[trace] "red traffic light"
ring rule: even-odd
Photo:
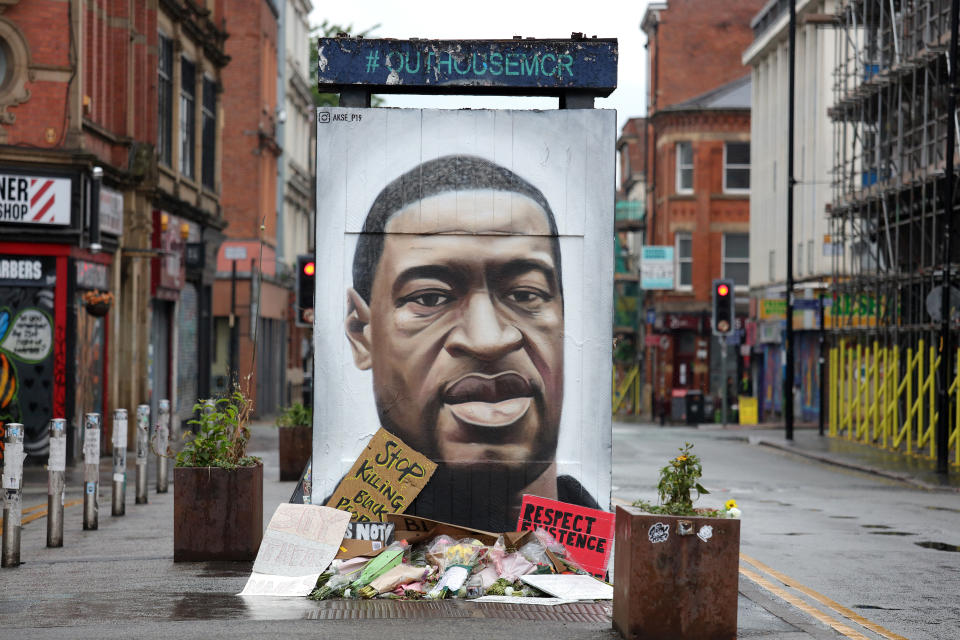
[[[729,288],[727,284],[720,283],[717,287],[717,294],[722,297],[728,296],[729,292]]]
[[[312,261],[305,263],[303,267],[303,273],[307,276],[311,276],[311,277],[315,275],[315,263]]]

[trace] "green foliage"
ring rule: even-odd
[[[319,107],[326,106],[339,106],[339,95],[334,93],[320,93],[317,88],[318,51],[315,40],[319,37],[334,37],[341,33],[351,34],[353,26],[349,25],[345,27],[337,24],[333,24],[325,19],[320,25],[312,29],[310,33],[310,82],[315,106]],[[365,37],[381,26],[378,24],[353,35]],[[383,104],[383,99],[378,96],[371,96],[371,106],[379,106]]]
[[[306,407],[299,402],[289,407],[285,408],[277,419],[277,427],[308,427],[312,426],[312,408]]]
[[[702,467],[699,457],[692,453],[693,443],[686,443],[680,450],[680,455],[676,457],[660,470],[660,478],[657,488],[661,505],[655,505],[643,500],[635,501],[634,505],[649,512],[671,515],[716,515],[710,510],[694,510],[691,493],[695,491],[698,497],[710,493],[698,482],[702,475]]]
[[[188,421],[188,424],[200,426],[197,434],[188,433],[184,436],[187,441],[182,450],[176,457],[175,467],[216,467],[230,469],[256,465],[260,459],[246,455],[246,449],[250,436],[248,424],[252,406],[249,400],[242,391],[236,388],[230,396],[218,399],[210,406],[203,402],[196,403],[193,408],[195,414],[200,417]]]

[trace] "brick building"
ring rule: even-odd
[[[223,98],[224,126],[232,133],[223,140],[224,188],[222,201],[224,217],[228,222],[227,237],[217,258],[217,278],[214,290],[214,307],[216,342],[213,365],[214,391],[226,391],[233,371],[242,387],[255,397],[255,411],[261,415],[271,414],[283,403],[286,372],[287,326],[290,320],[289,279],[278,263],[278,164],[283,151],[278,132],[278,3],[274,0],[243,0],[229,3],[225,18],[231,34],[225,49],[233,62],[223,73]]]
[[[672,272],[673,279],[643,280],[645,325],[644,396],[652,399],[650,409],[656,414],[663,410],[677,420],[687,419],[685,407],[687,392],[701,392],[707,400],[719,399],[726,385],[734,388],[738,375],[740,347],[728,345],[728,370],[722,371],[720,345],[712,335],[710,316],[713,278],[730,277],[736,281],[738,319],[746,316],[749,260],[750,86],[749,69],[743,66],[739,57],[751,41],[750,20],[764,2],[724,0],[672,0],[668,3],[650,3],[640,27],[648,37],[649,70],[646,234],[645,243]]]
[[[109,416],[118,406],[133,411],[137,404],[169,397],[174,408],[190,405],[204,392],[204,345],[209,334],[209,287],[213,279],[212,260],[202,258],[215,253],[220,239],[218,92],[221,70],[228,60],[223,51],[222,0],[135,3],[38,0],[7,0],[0,15],[0,48],[5,62],[0,71],[0,197],[0,374],[5,386],[0,398],[0,421],[25,423],[25,447],[34,462],[43,462],[48,450],[46,424],[54,416],[68,420],[68,458],[76,457],[82,415],[91,411]],[[105,419],[101,448],[108,451],[112,421]],[[113,297],[109,309],[93,300]]]

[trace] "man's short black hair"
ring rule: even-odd
[[[391,216],[411,203],[442,193],[471,190],[490,190],[510,192],[524,195],[538,204],[545,213],[550,231],[552,253],[555,261],[558,284],[562,295],[561,259],[557,228],[553,212],[541,191],[510,170],[480,157],[464,155],[449,155],[422,163],[388,184],[378,195],[368,213],[355,250],[353,265],[353,277],[354,289],[366,302],[370,302],[374,276],[383,251],[385,227]]]

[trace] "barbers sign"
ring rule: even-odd
[[[0,224],[26,224],[71,225],[71,180],[67,178],[58,178],[20,175],[0,174]]]

